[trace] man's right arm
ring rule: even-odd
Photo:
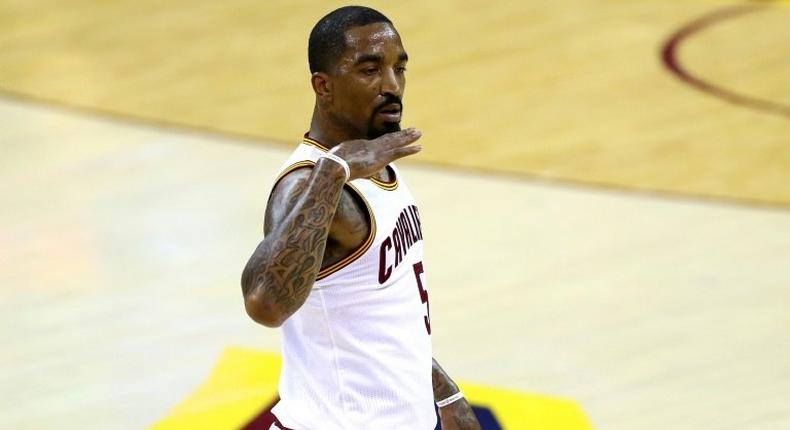
[[[278,327],[305,302],[321,266],[328,236],[345,181],[344,169],[333,160],[319,159],[309,176],[289,174],[274,190],[267,209],[267,228],[265,237],[256,248],[243,271],[241,284],[247,313],[255,321],[270,327]],[[341,143],[334,153],[348,162],[351,172],[351,179],[370,176],[394,160],[417,152],[422,148],[411,144],[421,137],[418,131],[411,129],[385,135],[372,141],[359,140]]]
[[[294,175],[284,178],[275,190],[267,208],[267,219],[276,221],[268,222],[264,240],[260,242],[250,258],[242,274],[242,288],[247,313],[256,322],[271,327],[277,327],[303,304],[320,269],[328,235],[345,180],[345,173],[340,165],[330,160],[322,159],[316,165],[308,177]]]

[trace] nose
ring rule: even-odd
[[[399,78],[394,69],[390,68],[385,71],[382,77],[381,88],[381,95],[393,95],[399,98],[402,97],[403,86],[399,79]]]

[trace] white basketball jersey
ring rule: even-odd
[[[371,228],[369,236],[362,246],[342,261],[322,269],[304,305],[283,323],[282,368],[279,384],[280,401],[272,411],[284,426],[297,430],[400,430],[433,430],[436,425],[432,385],[432,354],[428,305],[423,259],[423,243],[419,214],[412,196],[396,168],[390,164],[395,180],[388,183],[372,179],[355,179],[345,186],[364,200],[370,218]],[[306,137],[284,165],[280,177],[296,169],[312,166],[326,149],[318,142]]]

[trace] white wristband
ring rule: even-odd
[[[331,152],[327,152],[322,154],[320,158],[326,158],[331,160],[341,165],[345,172],[345,182],[348,182],[350,175],[350,168],[347,162],[342,158],[336,155]]]
[[[441,408],[446,406],[464,397],[463,393],[460,391],[448,397],[447,398],[436,402],[437,407]]]

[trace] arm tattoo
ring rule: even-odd
[[[326,166],[322,163],[316,165],[308,180],[304,181],[289,193],[285,215],[257,247],[246,266],[242,275],[242,288],[245,298],[251,295],[260,296],[261,300],[282,316],[287,317],[297,310],[305,301],[320,269],[330,227],[332,223],[343,187],[344,179],[342,175],[334,174],[321,167]]]
[[[461,410],[453,416],[454,422],[459,429],[468,430],[466,429],[472,430],[470,429],[480,430],[480,425],[472,409],[467,404],[467,407]],[[458,401],[464,401],[463,399]]]
[[[451,424],[444,421],[451,418],[456,430],[480,430],[480,425],[471,407],[466,400],[462,398],[440,410],[440,415],[442,418],[442,424]],[[435,359],[433,359],[433,369],[432,373],[434,397],[435,401],[444,399],[460,391],[458,387],[454,382],[441,367]]]
[[[460,390],[457,386],[441,367],[435,359],[433,358],[432,377],[434,397],[434,401],[439,401],[445,399],[458,392]]]

